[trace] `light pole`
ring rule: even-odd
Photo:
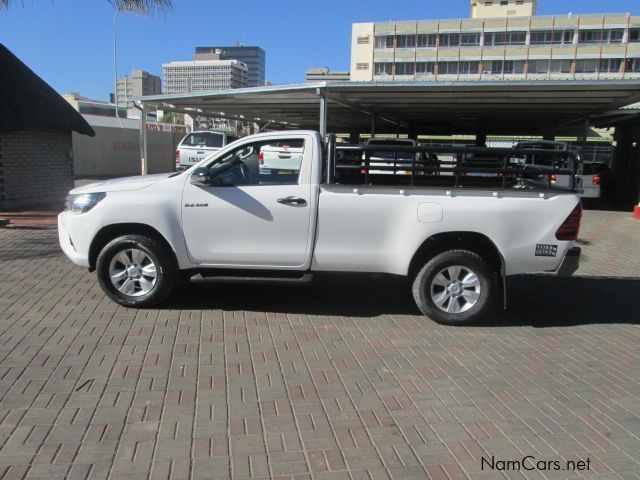
[[[120,9],[116,8],[113,17],[113,56],[114,78],[114,100],[116,116],[119,120],[118,100],[117,85],[118,78],[117,63],[117,43],[116,20]]]

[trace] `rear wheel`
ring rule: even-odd
[[[467,324],[484,316],[492,307],[498,290],[495,272],[490,267],[480,256],[473,252],[464,250],[453,250],[441,253],[427,261],[415,277],[412,288],[414,299],[422,313],[439,323],[454,325]]]
[[[160,302],[170,294],[175,285],[177,275],[175,261],[172,254],[165,245],[153,238],[141,235],[125,235],[111,241],[103,248],[98,257],[96,265],[97,276],[102,290],[113,300],[122,305],[133,307],[147,307],[152,306]]]

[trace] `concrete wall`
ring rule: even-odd
[[[96,133],[96,137],[89,137],[73,133],[73,155],[74,173],[76,178],[89,177],[111,177],[116,176],[139,175],[141,171],[140,144],[140,133],[139,129],[93,126]],[[148,173],[161,173],[173,171],[175,167],[175,148],[185,133],[176,133],[152,131],[148,131]]]
[[[36,206],[48,206],[55,208],[60,207],[69,190],[73,188],[73,164],[71,156],[71,133],[67,131],[44,129],[30,129],[0,135],[0,209],[18,209]]]

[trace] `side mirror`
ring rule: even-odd
[[[196,167],[191,175],[190,180],[191,184],[199,186],[208,186],[211,184],[212,178],[208,168],[202,167]]]

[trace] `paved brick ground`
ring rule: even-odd
[[[621,478],[640,479],[640,225],[627,213],[587,212],[582,234],[585,256],[580,277],[521,276],[511,281],[511,308],[482,325],[463,328],[442,327],[418,316],[403,282],[387,280],[360,282],[349,279],[323,279],[314,288],[195,286],[181,291],[160,309],[137,311],[119,307],[104,298],[93,275],[67,261],[58,250],[55,228],[32,222],[0,230],[0,478],[138,479],[194,478],[369,479]],[[589,460],[589,471],[566,472],[482,470],[481,457],[515,461],[526,455],[549,461]]]

